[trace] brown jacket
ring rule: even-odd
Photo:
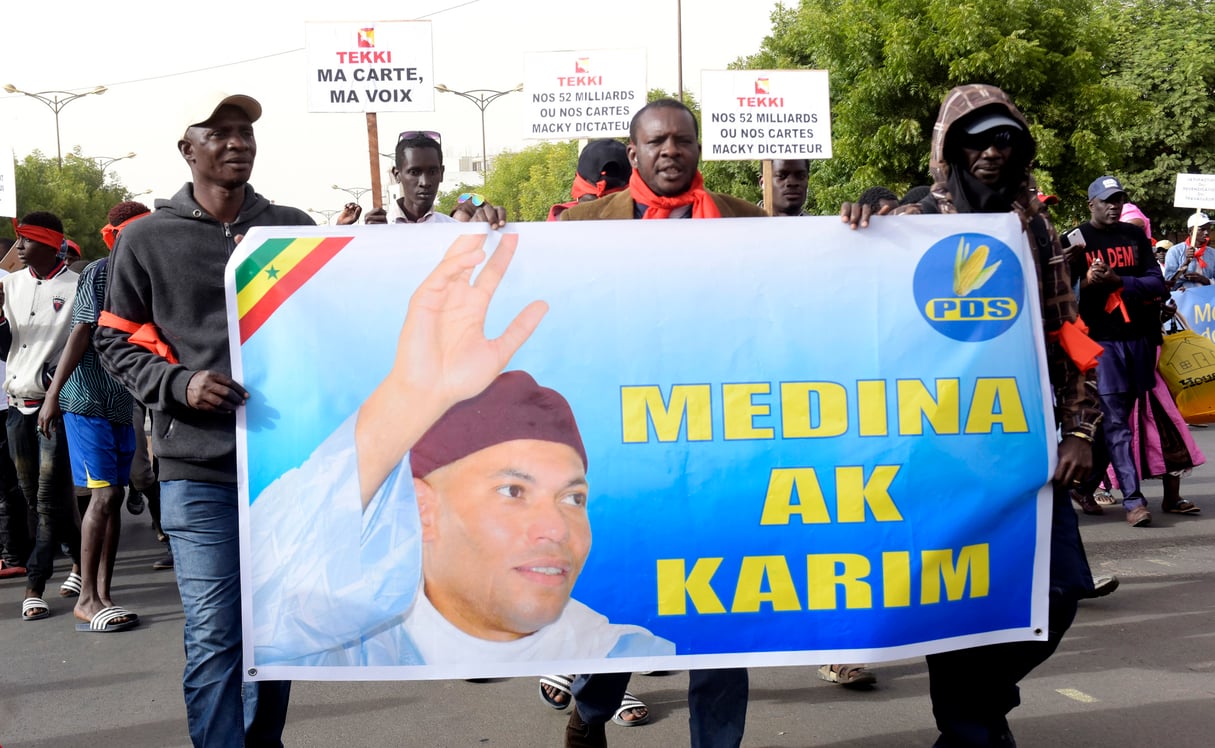
[[[629,189],[624,190],[571,208],[560,214],[559,220],[630,220],[634,218],[635,204]],[[764,210],[746,201],[727,195],[711,192],[710,194],[723,218],[734,217],[758,217],[767,215]]]

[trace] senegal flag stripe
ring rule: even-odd
[[[241,344],[245,342],[257,331],[292,294],[300,288],[343,248],[352,241],[353,237],[329,237],[321,241],[309,252],[300,257],[291,266],[288,272],[280,273],[274,283],[266,288],[260,297],[254,299],[250,296],[252,303],[246,308],[237,294],[240,308],[240,322]],[[313,243],[312,239],[295,241]]]
[[[242,288],[238,282],[238,314],[243,315],[274,285],[290,271],[296,264],[319,246],[324,239],[320,237],[296,238],[272,256],[261,258],[266,264],[249,277]],[[250,262],[241,263],[242,270]],[[255,254],[266,247],[259,247]]]
[[[268,240],[251,253],[238,267],[236,273],[236,285],[239,292],[252,280],[285,248],[297,240],[292,238],[278,238]]]

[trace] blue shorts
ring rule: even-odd
[[[135,433],[132,425],[114,423],[104,418],[80,415],[65,411],[64,419],[74,483],[91,489],[127,485],[135,446]]]

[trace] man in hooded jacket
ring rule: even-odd
[[[934,182],[929,196],[920,202],[898,208],[894,214],[1016,212],[1027,234],[1037,273],[1050,380],[1055,396],[1056,420],[1063,435],[1058,447],[1058,465],[1053,478],[1054,490],[1051,535],[1048,640],[989,645],[927,656],[934,716],[941,734],[935,745],[942,748],[1016,745],[1005,716],[1020,703],[1017,683],[1054,652],[1074,618],[1078,600],[1092,594],[1093,584],[1068,489],[1089,475],[1092,462],[1091,447],[1100,416],[1096,395],[1093,344],[1076,326],[1077,306],[1061,244],[1037,197],[1030,169],[1036,150],[1025,119],[1003,91],[993,86],[973,84],[955,87],[943,101],[933,133],[930,167]],[[845,203],[840,218],[855,228],[868,225],[869,207]]]
[[[252,124],[262,115],[261,105],[250,96],[199,93],[182,119],[177,148],[193,177],[171,200],[158,200],[153,214],[121,231],[111,257],[105,307],[93,339],[106,369],[152,411],[152,444],[160,467],[162,528],[171,539],[185,619],[186,664],[183,681],[189,731],[195,746],[280,746],[291,684],[275,681],[241,684],[242,645],[235,412],[248,400],[248,392],[232,378],[223,280],[225,266],[243,234],[257,226],[301,226],[315,223],[304,211],[271,203],[248,184],[257,150]]]

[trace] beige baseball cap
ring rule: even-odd
[[[193,126],[203,124],[211,120],[222,106],[234,106],[243,111],[251,122],[256,122],[262,114],[262,108],[259,102],[252,97],[244,94],[231,94],[219,91],[198,92],[184,101],[180,122],[184,121],[182,132]]]

